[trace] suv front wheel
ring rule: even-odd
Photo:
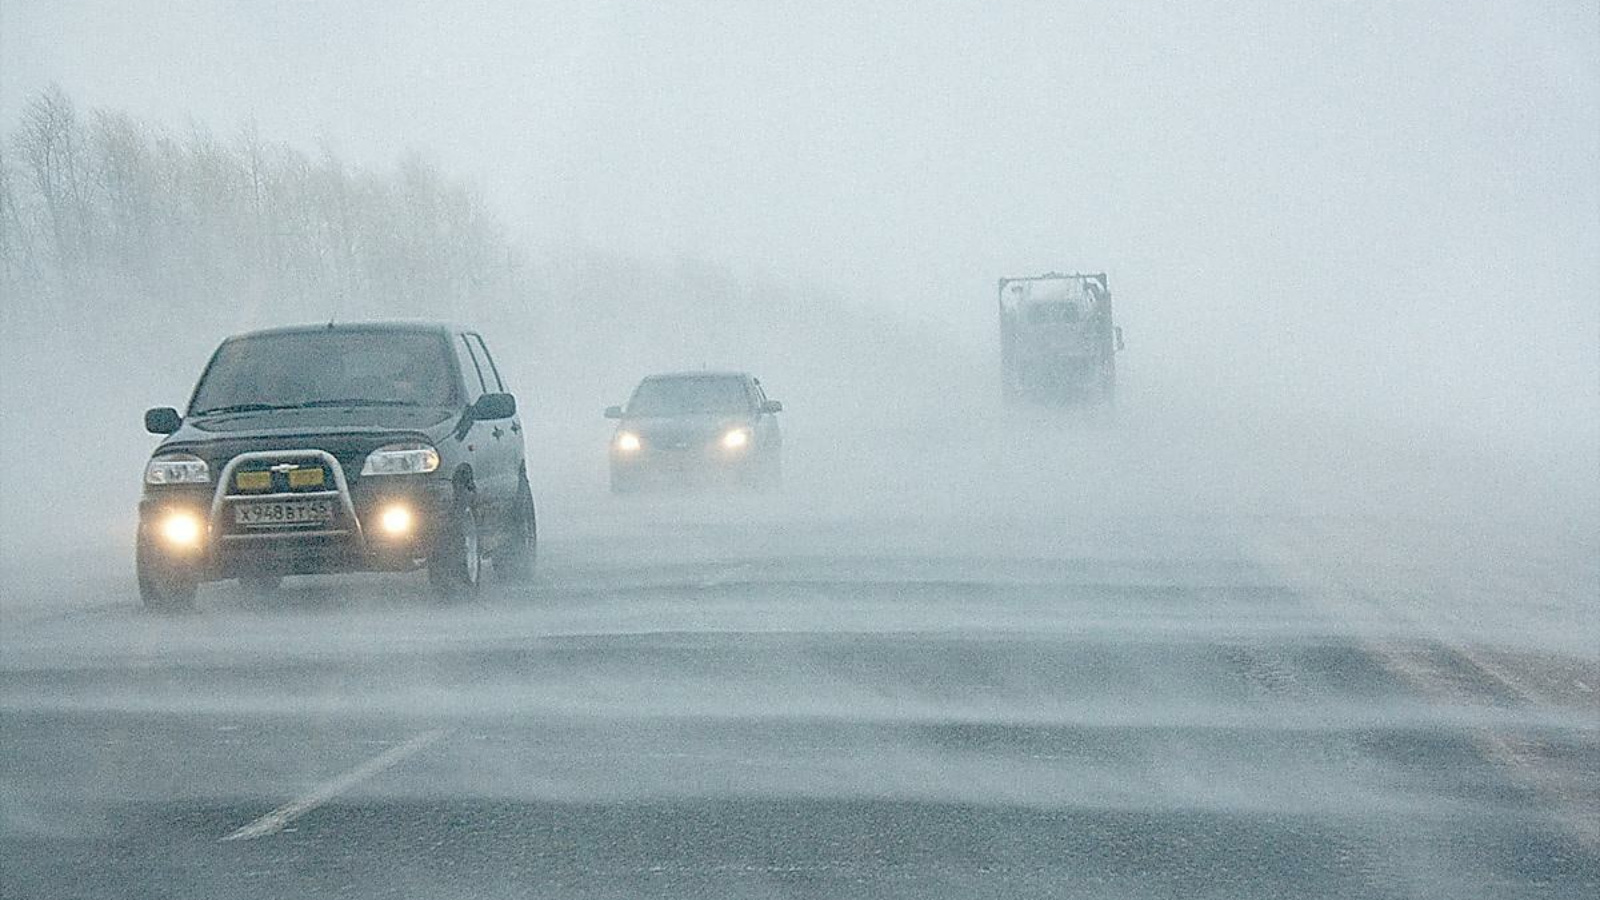
[[[200,579],[199,574],[193,566],[171,558],[150,546],[147,540],[139,538],[136,548],[136,571],[141,600],[145,609],[154,612],[173,612],[193,609]]]
[[[482,561],[477,517],[469,501],[458,500],[454,505],[449,519],[439,531],[436,545],[427,562],[430,583],[447,599],[469,599],[477,594],[481,577]]]

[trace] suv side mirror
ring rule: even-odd
[[[506,393],[485,393],[473,404],[472,411],[473,418],[477,420],[489,421],[510,418],[516,414],[516,403],[513,395]]]
[[[623,416],[623,408],[620,406],[610,406],[605,409],[604,416],[608,419],[621,419]]]
[[[761,407],[761,412],[768,414],[775,414],[783,411],[783,405],[781,401],[773,400],[765,400]]]
[[[177,410],[171,407],[156,407],[146,411],[144,415],[144,424],[147,431],[153,434],[167,435],[177,432],[181,426],[182,420]]]

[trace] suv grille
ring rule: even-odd
[[[335,480],[326,466],[313,462],[298,461],[284,462],[261,461],[242,465],[236,470],[227,489],[228,496],[236,496],[258,494],[276,494],[326,491],[334,488]]]
[[[337,462],[324,451],[311,449],[245,453],[225,467],[226,481],[218,487],[217,512],[214,525],[225,539],[245,539],[279,534],[349,532],[354,527],[346,493],[340,490],[341,480]]]

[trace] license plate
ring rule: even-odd
[[[272,502],[240,503],[235,505],[235,520],[237,524],[250,526],[302,525],[327,523],[333,519],[333,504],[331,500],[307,500]]]

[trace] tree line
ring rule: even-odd
[[[314,153],[263,137],[252,123],[223,136],[199,124],[180,131],[112,109],[81,110],[54,85],[30,96],[9,131],[0,136],[0,381],[26,394],[32,378],[65,360],[111,362],[99,371],[107,381],[149,390],[151,404],[192,381],[197,366],[222,335],[272,325],[414,317],[477,325],[517,352],[503,354],[525,389],[610,397],[650,369],[714,364],[830,374],[850,359],[850,371],[920,357],[920,351],[889,352],[905,342],[902,325],[868,320],[835,295],[784,279],[740,276],[703,260],[656,261],[572,246],[545,247],[534,257],[515,245],[482,197],[414,152],[381,171],[354,165],[325,149]]]
[[[115,110],[94,109],[83,115],[63,89],[52,85],[29,98],[0,150],[0,305],[9,326],[138,323],[176,316],[204,326],[260,319],[292,321],[406,316],[464,319],[517,302],[517,256],[502,226],[477,194],[415,153],[404,154],[390,171],[374,171],[348,164],[328,150],[313,154],[262,137],[252,123],[225,138],[197,125],[182,134]]]

